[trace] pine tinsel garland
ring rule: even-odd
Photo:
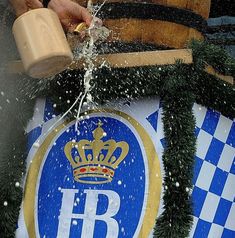
[[[235,61],[219,48],[203,42],[193,41],[190,46],[193,50],[194,65],[185,65],[180,62],[174,65],[159,67],[144,67],[125,69],[111,69],[106,68],[98,69],[95,73],[95,80],[93,80],[93,89],[94,101],[98,104],[122,98],[135,98],[146,96],[158,95],[163,99],[164,128],[167,144],[163,157],[163,161],[166,173],[164,180],[164,212],[156,223],[155,236],[163,238],[183,238],[188,236],[192,220],[192,208],[190,195],[192,187],[193,166],[195,147],[195,139],[194,134],[195,120],[192,111],[194,101],[219,111],[228,117],[235,118],[235,91],[233,86],[204,72],[205,65],[210,64],[220,72],[235,76]],[[0,167],[1,174],[0,187],[0,237],[9,238],[14,236],[22,193],[21,189],[14,184],[21,179],[24,172],[26,155],[25,145],[26,140],[22,132],[24,127],[20,123],[19,130],[9,133],[10,140],[6,140],[6,153],[2,153],[2,157]],[[26,95],[22,92],[19,100],[26,97],[29,101],[36,96],[50,97],[57,106],[57,110],[62,113],[68,109],[83,89],[83,72],[71,71],[60,75],[51,81],[36,83],[32,87],[32,79],[24,79],[23,87],[27,84],[28,91],[34,95]],[[24,123],[31,117],[25,115]],[[7,200],[7,206],[3,205]]]
[[[191,80],[188,76],[188,67],[180,64],[170,69],[168,75],[163,84],[164,94],[162,98],[163,106],[163,121],[165,137],[167,142],[163,157],[164,170],[166,175],[163,184],[164,190],[163,201],[164,211],[158,219],[155,227],[154,236],[159,238],[164,237],[175,238],[182,237],[188,237],[192,222],[192,204],[190,194],[192,187],[193,166],[196,140],[194,135],[195,121],[192,111],[193,104],[195,99],[191,87]]]

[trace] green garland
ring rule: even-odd
[[[190,78],[188,78],[188,68],[183,65],[176,65],[176,67],[172,68],[169,73],[167,78],[164,83],[163,87],[165,92],[163,98],[163,121],[165,136],[167,140],[167,144],[163,156],[163,163],[166,176],[164,178],[164,194],[163,198],[164,204],[164,210],[160,217],[157,220],[154,233],[155,237],[169,237],[173,238],[180,237],[188,237],[188,236],[192,222],[192,203],[188,192],[192,190],[192,182],[195,146],[196,141],[194,136],[195,120],[192,111],[193,104],[195,100],[190,84]]]
[[[154,236],[160,238],[183,238],[188,236],[192,222],[192,204],[191,197],[195,142],[194,130],[195,126],[195,119],[192,112],[193,103],[196,102],[219,111],[226,116],[235,118],[235,87],[205,72],[204,68],[208,64],[216,68],[219,72],[234,76],[235,68],[235,61],[221,49],[205,42],[193,41],[189,47],[193,49],[194,65],[188,65],[178,62],[174,65],[159,67],[155,66],[124,69],[112,69],[106,68],[98,69],[95,73],[95,80],[93,80],[93,89],[94,101],[99,104],[112,100],[123,98],[131,99],[145,96],[159,95],[163,101],[163,122],[167,145],[163,155],[163,162],[165,171],[164,184],[164,213],[157,219]],[[15,141],[12,145],[15,150],[7,148],[6,163],[0,163],[0,237],[8,238],[14,237],[22,194],[22,189],[15,186],[15,181],[21,181],[25,166],[24,162],[26,157],[24,148],[25,138],[23,132],[19,131]],[[83,88],[83,72],[71,71],[57,76],[54,80],[37,82],[26,78],[22,80],[20,84],[27,85],[30,94],[21,97],[31,99],[39,96],[50,97],[60,113],[64,112],[69,108]],[[73,110],[70,115],[74,116],[77,112]],[[32,110],[32,106],[28,106],[28,113]],[[5,201],[9,202],[7,206],[3,205]],[[9,155],[13,158],[8,161]]]

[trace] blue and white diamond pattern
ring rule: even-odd
[[[225,117],[219,113],[196,104],[195,103],[193,109],[196,119],[195,135],[197,136],[197,151],[195,156],[195,160],[192,197],[194,205],[194,222],[190,237],[195,238],[235,238],[235,120],[230,119]],[[163,150],[165,146],[165,142],[162,119],[162,110],[161,103],[158,98],[145,100],[136,102],[132,102],[127,105],[123,103],[119,104],[123,110],[128,111],[137,119],[145,118],[147,123],[144,125],[152,127],[152,138],[156,138],[157,147]],[[43,132],[47,130],[49,126],[54,123],[54,119],[51,117],[52,109],[48,101],[38,101],[35,110],[35,117],[28,126],[29,140],[29,150],[32,145]],[[159,153],[161,158],[162,152]]]

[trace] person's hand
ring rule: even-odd
[[[66,32],[67,31],[73,31],[73,29],[79,24],[77,23],[85,22],[87,26],[90,26],[92,20],[92,16],[91,15],[86,8],[85,8],[74,2],[70,0],[51,0],[48,5],[48,8],[51,9],[56,12]]]
[[[9,1],[13,8],[17,17],[18,17],[29,10],[30,9],[42,8],[43,6],[41,0],[9,0]]]

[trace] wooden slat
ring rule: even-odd
[[[6,69],[7,73],[14,74],[20,74],[25,72],[22,62],[19,60],[13,60],[15,61],[11,61],[6,65]]]
[[[178,50],[152,51],[139,52],[127,53],[118,53],[112,54],[98,55],[94,63],[98,66],[106,62],[110,67],[117,68],[123,68],[143,66],[160,65],[165,65],[174,64],[177,59],[182,60],[186,64],[190,64],[193,62],[192,55],[192,51],[188,49],[182,49]],[[10,73],[24,73],[24,69],[21,61],[18,60],[10,62],[7,66],[7,71]],[[80,69],[83,65],[83,60],[78,61],[74,61],[69,67],[69,69]]]
[[[211,66],[208,65],[205,69],[206,72],[212,75],[217,77],[218,78],[219,78],[224,81],[233,85],[234,84],[234,80],[232,76],[229,76],[223,75],[215,71],[215,69]]]
[[[165,65],[174,64],[177,59],[181,60],[186,64],[190,64],[193,62],[192,57],[192,51],[187,49],[188,50],[184,49],[180,50],[175,50],[153,51],[140,52],[126,53],[121,53],[113,54],[99,55],[96,60],[96,62],[97,66],[102,64],[103,62],[107,62],[110,67],[115,68],[126,68],[133,67],[146,66],[161,65]],[[75,62],[68,68],[73,69],[79,68],[78,67],[78,63],[80,62]]]
[[[106,62],[110,67],[115,68],[124,68],[135,67],[161,65],[167,65],[174,64],[177,59],[182,60],[185,64],[189,64],[193,63],[192,52],[190,49],[181,49],[179,50],[173,50],[151,51],[141,52],[125,53],[121,53],[100,55],[97,57],[95,63],[97,67]],[[15,74],[20,73],[24,73],[24,69],[21,60],[17,60],[15,61],[11,61],[7,66],[7,72]],[[227,76],[217,73],[211,66],[207,66],[205,69],[206,72],[219,78],[231,84],[234,84],[234,80],[232,76]],[[83,66],[84,60],[74,61],[69,67],[69,69],[81,69]]]

